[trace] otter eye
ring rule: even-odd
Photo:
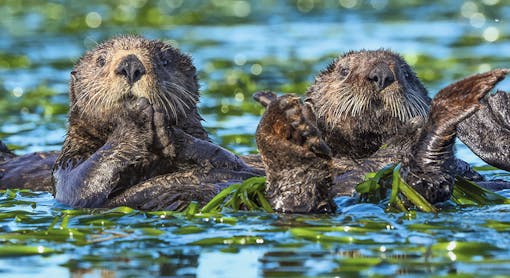
[[[410,76],[409,71],[408,73],[405,69],[403,72],[405,79],[408,79]]]
[[[165,66],[169,65],[169,63],[168,59],[164,58],[162,60],[162,65]]]
[[[349,69],[347,68],[341,68],[340,70],[340,74],[342,77],[346,77],[349,73]]]
[[[105,65],[106,61],[104,57],[102,56],[101,56],[97,58],[96,63],[99,67],[103,67]]]

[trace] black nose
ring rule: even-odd
[[[135,56],[135,55],[131,54],[123,58],[115,70],[116,74],[125,76],[131,86],[133,84],[137,81],[147,72],[142,62]]]
[[[381,90],[385,88],[395,81],[395,77],[393,73],[389,67],[386,63],[379,63],[371,70],[368,76],[368,79],[376,84],[379,90]]]

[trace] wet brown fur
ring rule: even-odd
[[[478,174],[469,168],[466,163],[454,158],[453,147],[457,125],[471,116],[480,106],[479,101],[507,74],[508,70],[495,70],[466,78],[441,90],[431,103],[424,87],[406,62],[398,55],[386,50],[369,51],[363,50],[345,54],[337,59],[316,77],[314,84],[308,89],[304,103],[300,103],[298,97],[286,95],[277,98],[268,92],[259,93],[254,97],[267,107],[257,130],[257,144],[266,168],[268,197],[273,205],[281,202],[282,196],[290,196],[286,202],[289,206],[280,205],[280,211],[300,209],[295,203],[320,204],[320,197],[352,194],[356,184],[362,181],[365,173],[377,170],[390,163],[402,162],[402,174],[415,189],[433,203],[447,200],[451,195],[455,175],[481,178]],[[304,176],[308,182],[317,186],[312,191],[325,192],[329,190],[330,194],[308,196],[300,193]],[[387,73],[388,79],[374,78],[374,71]],[[331,150],[330,154],[316,150],[324,149],[323,144]],[[289,98],[293,100],[293,105],[281,105],[289,103]],[[318,208],[311,205],[312,212]]]
[[[358,158],[371,156],[387,140],[395,135],[408,121],[417,116],[426,117],[430,100],[425,89],[407,63],[398,55],[390,51],[384,50],[373,51],[364,50],[349,52],[338,58],[316,77],[314,84],[308,89],[306,100],[312,103],[318,120],[318,126],[323,132],[324,138],[332,150],[335,156],[348,156]],[[379,64],[384,64],[389,68],[395,77],[395,81],[381,90],[367,77],[372,69]]]
[[[99,45],[96,49],[85,54],[78,62],[71,73],[69,127],[64,144],[53,171],[56,200],[75,207],[97,207],[126,205],[142,209],[181,209],[203,190],[202,203],[211,198],[211,192],[220,190],[215,184],[239,181],[261,173],[246,165],[240,158],[220,147],[210,143],[197,109],[199,97],[196,70],[189,56],[163,42],[134,36],[124,36],[115,38]],[[183,173],[190,173],[188,179],[183,179]]]
[[[195,68],[192,63],[191,58],[178,50],[160,41],[148,40],[133,36],[123,36],[105,42],[92,51],[86,53],[77,63],[71,72],[70,97],[69,127],[60,157],[57,161],[57,165],[63,166],[63,160],[67,160],[72,157],[88,156],[103,145],[121,119],[128,117],[124,104],[126,99],[138,97],[145,97],[153,104],[157,105],[168,117],[167,121],[192,135],[202,139],[208,139],[207,133],[201,124],[201,118],[198,113],[196,106],[199,98],[198,85]],[[136,55],[144,65],[147,71],[131,88],[122,76],[114,74],[115,68],[123,57],[130,54]],[[174,104],[173,110],[168,106]]]

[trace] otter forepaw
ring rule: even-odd
[[[504,126],[508,131],[510,128],[510,92],[507,92],[499,90],[496,93],[487,97],[487,104],[483,105],[491,112],[487,112],[493,114],[496,119],[495,120],[499,125]]]
[[[171,131],[170,126],[165,116],[165,113],[159,109],[155,109],[154,114],[154,126],[155,130],[154,147],[159,150],[166,157],[175,157],[175,151],[174,140],[173,135]]]
[[[145,98],[141,97],[139,98],[135,98],[131,100],[125,102],[125,108],[129,116],[127,120],[139,127],[141,127],[145,130],[150,130],[152,127],[153,118],[154,114],[153,108],[149,101]]]

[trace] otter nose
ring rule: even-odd
[[[383,63],[379,63],[371,70],[368,76],[368,79],[376,84],[379,90],[381,90],[385,88],[395,81],[395,77],[393,73],[387,64]]]
[[[135,56],[135,55],[131,54],[123,58],[115,70],[115,74],[121,75],[127,78],[129,84],[132,85],[142,77],[146,72],[146,70],[142,62]]]

